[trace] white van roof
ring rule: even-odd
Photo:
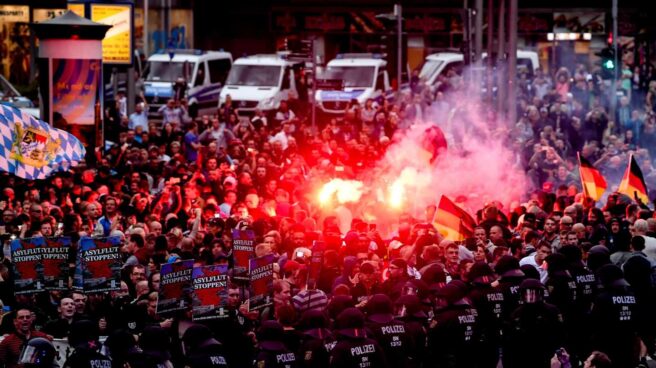
[[[232,59],[231,53],[222,51],[212,51],[190,50],[173,50],[174,55],[172,60],[169,55],[169,52],[165,50],[165,51],[151,55],[148,59],[150,61],[155,61],[166,62],[170,61],[175,62],[195,62],[202,58],[217,59]]]
[[[459,53],[451,52],[441,52],[439,53],[431,54],[426,57],[426,60],[437,61],[444,61],[449,62],[461,61],[465,60],[463,54]]]
[[[327,65],[328,67],[333,66],[373,66],[384,67],[388,64],[385,60],[372,58],[371,59],[363,58],[346,58],[344,59],[334,59],[330,61]]]
[[[300,62],[294,62],[287,60],[280,56],[275,54],[258,54],[244,57],[237,59],[234,63],[234,65],[280,65],[278,66],[293,65]]]

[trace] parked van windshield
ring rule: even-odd
[[[271,87],[275,87],[279,85],[281,69],[281,66],[275,65],[233,65],[227,78],[226,85],[235,86],[250,86]]]
[[[419,78],[422,79],[429,79],[433,74],[437,72],[437,71],[443,63],[443,61],[437,60],[427,60],[424,64],[419,74]]]
[[[183,73],[184,62],[178,62],[150,61],[148,67],[149,71],[146,80],[152,81],[163,82],[174,82],[178,78],[184,76]]]
[[[342,80],[344,87],[348,87],[352,88],[356,87],[367,88],[371,87],[373,83],[375,71],[375,67],[370,67],[356,66],[352,67],[340,66],[329,66],[324,75],[324,79],[331,79]]]

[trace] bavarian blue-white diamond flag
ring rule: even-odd
[[[30,115],[15,108],[0,104],[0,170],[11,173],[22,178],[33,180],[38,179],[44,179],[54,172],[59,171],[64,171],[75,165],[84,158],[86,151],[82,144],[75,136],[62,130],[54,128],[47,123],[36,119]]]

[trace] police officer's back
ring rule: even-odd
[[[544,302],[545,288],[539,280],[533,279],[526,279],[521,283],[519,291],[523,302],[511,315],[503,330],[503,368],[524,367],[549,367],[551,358],[556,350],[563,345],[563,336],[562,317],[557,308]]]
[[[621,269],[614,265],[604,265],[597,271],[603,288],[594,303],[591,314],[592,342],[594,349],[599,350],[607,354],[616,367],[635,367],[638,362],[636,351],[639,343],[637,331],[639,326],[642,322],[638,312],[637,300],[629,285],[625,280]]]
[[[111,368],[112,364],[110,359],[99,352],[100,346],[98,325],[88,320],[74,321],[71,327],[68,338],[69,345],[75,349],[64,365],[64,368]]]
[[[284,337],[284,333],[282,325],[276,321],[270,320],[263,322],[257,333],[258,345],[259,349],[256,357],[255,366],[258,368],[293,368],[298,366],[295,353],[289,350],[282,341]]]
[[[519,262],[515,257],[508,255],[500,258],[495,267],[496,274],[499,275],[498,286],[502,293],[504,298],[502,309],[503,319],[505,321],[509,319],[511,315],[520,304],[521,297],[519,291],[519,287],[523,280],[526,278],[520,267]]]
[[[337,343],[331,351],[330,360],[330,367],[341,368],[382,367],[388,367],[384,353],[380,345],[374,340],[367,337],[364,328],[364,315],[357,308],[347,308],[337,316],[335,335],[337,339]]]
[[[404,295],[395,301],[395,313],[396,319],[403,322],[405,326],[406,332],[410,337],[413,342],[413,346],[416,348],[417,356],[409,366],[418,367],[422,366],[426,355],[428,339],[427,337],[428,317],[422,305],[421,301],[417,295]]]
[[[299,328],[302,332],[301,346],[297,354],[301,367],[323,368],[328,367],[329,363],[330,352],[336,343],[333,337],[332,331],[328,329],[328,319],[324,312],[315,309],[311,309],[303,313],[299,324]]]
[[[367,334],[378,342],[385,353],[386,358],[389,365],[395,367],[409,367],[413,366],[418,354],[413,342],[410,338],[403,322],[395,319],[393,315],[393,303],[387,295],[383,294],[375,294],[368,302],[366,306],[367,313],[366,326]]]
[[[228,367],[229,365],[225,355],[224,349],[221,343],[215,339],[209,328],[203,325],[196,324],[189,327],[185,332],[183,336],[183,341],[187,358],[186,365],[190,368],[219,367]]]
[[[436,307],[435,314],[429,330],[429,338],[428,361],[436,367],[476,367],[476,354],[471,353],[478,350],[480,343],[480,327],[476,310],[464,299],[467,292],[465,283],[455,279],[437,292]]]
[[[481,347],[479,365],[482,367],[496,367],[498,361],[499,355],[501,332],[503,320],[503,312],[504,296],[499,287],[494,287],[490,284],[494,281],[494,273],[490,266],[483,262],[476,262],[472,267],[467,278],[471,281],[471,289],[469,293],[469,298],[479,314],[483,343]]]

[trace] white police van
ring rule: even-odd
[[[149,108],[149,114],[153,114],[174,95],[173,85],[179,77],[187,81],[187,98],[189,106],[189,113],[192,117],[202,113],[215,113],[217,99],[224,84],[232,65],[232,55],[228,52],[218,51],[185,50],[175,49],[171,50],[167,49],[148,58],[145,74],[144,84],[145,88],[144,94]]]
[[[433,54],[427,56],[419,74],[419,78],[425,80],[428,86],[435,86],[440,75],[447,76],[450,70],[461,76],[464,68],[464,57],[462,53],[452,52],[441,52]],[[524,71],[528,73],[530,79],[539,67],[539,61],[537,51],[517,50],[517,67],[518,71]],[[487,57],[487,53],[483,52],[482,55],[484,62]]]
[[[303,76],[302,72],[306,67],[304,62],[288,60],[284,54],[259,54],[236,59],[226,81],[225,86],[221,91],[219,101],[219,107],[223,105],[229,95],[232,100],[232,106],[237,109],[240,115],[250,115],[257,109],[267,113],[271,113],[278,109],[281,101],[299,98],[299,90]]]
[[[320,79],[341,81],[341,90],[325,90],[317,89],[316,94],[316,101],[322,112],[330,114],[343,113],[351,100],[355,99],[362,105],[370,98],[380,103],[385,99],[391,99],[393,95],[387,70],[387,62],[374,54],[340,54],[328,63],[325,70]]]

